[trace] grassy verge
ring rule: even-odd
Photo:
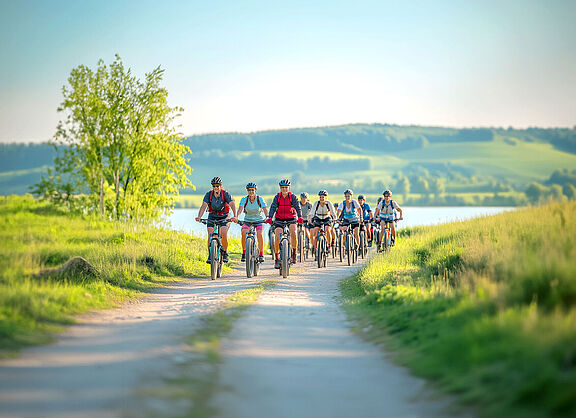
[[[188,338],[188,343],[190,352],[188,357],[178,365],[175,374],[151,385],[139,393],[145,403],[143,407],[150,416],[180,416],[206,418],[216,416],[217,412],[211,403],[212,397],[218,388],[218,368],[221,361],[220,351],[222,339],[229,334],[235,323],[249,306],[255,303],[260,294],[275,285],[275,281],[263,281],[256,286],[235,293],[229,297],[224,307],[202,318],[202,324],[196,332]],[[135,416],[141,416],[138,411],[134,411]]]
[[[62,325],[73,322],[72,315],[92,309],[111,307],[127,299],[133,298],[168,281],[179,280],[183,277],[209,276],[209,266],[205,264],[206,248],[205,240],[184,234],[143,225],[106,221],[92,217],[71,215],[49,204],[26,197],[0,197],[0,331],[0,356],[26,345],[43,343],[50,340],[50,335]],[[45,274],[41,272],[60,266],[74,256],[81,256],[97,269],[97,275]],[[230,250],[238,251],[239,242],[235,242]]]
[[[341,284],[347,308],[365,330],[368,338],[385,343],[395,353],[398,360],[419,375],[433,380],[446,391],[458,394],[463,403],[474,406],[483,417],[561,417],[576,416],[576,262],[576,203],[563,203],[511,212],[475,220],[432,227],[420,227],[402,231],[397,245],[390,254],[376,256],[358,275]]]

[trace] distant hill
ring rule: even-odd
[[[349,186],[360,192],[376,195],[386,186],[404,194],[404,201],[416,204],[522,204],[525,200],[524,191],[533,181],[551,188],[549,183],[555,171],[576,169],[576,129],[547,129],[537,128],[523,129],[481,128],[459,129],[442,127],[404,126],[381,124],[352,124],[348,125],[266,131],[250,133],[224,133],[189,136],[184,141],[191,149],[190,164],[194,171],[190,178],[198,187],[198,191],[187,190],[183,193],[202,194],[215,174],[223,177],[226,187],[234,193],[244,193],[244,185],[249,181],[257,181],[261,193],[272,193],[276,191],[278,178],[291,177],[295,190],[306,190],[314,194],[318,188],[327,188],[330,193],[337,193]],[[46,166],[51,166],[55,154],[51,146],[45,143],[28,145],[16,144],[0,144],[0,194],[25,193],[28,187],[38,181]]]

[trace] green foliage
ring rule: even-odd
[[[58,153],[54,163],[55,173],[49,173],[34,189],[35,194],[53,197],[60,201],[62,195],[84,195],[81,205],[102,214],[111,213],[115,218],[156,219],[166,210],[172,207],[180,189],[191,185],[187,176],[191,172],[184,156],[191,151],[182,144],[182,136],[176,132],[172,126],[181,109],[169,107],[167,103],[167,91],[160,86],[164,70],[159,67],[146,74],[142,82],[125,69],[120,57],[116,56],[115,61],[107,67],[101,59],[95,71],[83,65],[72,70],[67,86],[62,88],[63,100],[58,110],[64,114],[65,119],[59,123],[54,139],[54,144]]]
[[[377,256],[354,278],[342,285],[352,314],[373,326],[368,337],[378,341],[387,340],[389,348],[398,349],[397,358],[420,375],[436,380],[445,390],[458,393],[463,402],[476,406],[482,416],[555,417],[576,415],[576,287],[576,245],[576,203],[556,203],[550,205],[434,227],[420,227],[400,231],[397,246],[388,254]],[[537,222],[544,215],[547,222]]]
[[[0,197],[0,324],[0,350],[15,349],[27,344],[44,342],[49,338],[48,333],[61,324],[70,323],[72,315],[91,309],[109,307],[123,300],[134,297],[164,282],[177,280],[181,277],[199,276],[208,277],[210,267],[205,263],[206,243],[204,239],[190,237],[186,234],[135,223],[106,221],[92,215],[72,215],[63,208],[27,197]],[[97,270],[97,275],[70,276],[66,271],[56,269],[71,258],[77,256],[83,257]],[[239,248],[239,242],[234,242],[232,251]]]

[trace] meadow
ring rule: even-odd
[[[0,197],[0,322],[0,355],[6,355],[25,345],[44,343],[51,339],[51,333],[74,321],[72,316],[92,309],[108,308],[141,296],[152,289],[170,282],[192,277],[208,277],[210,267],[205,263],[206,245],[205,240],[182,233],[141,224],[110,221],[91,216],[73,215],[47,202],[36,200],[29,196]],[[56,269],[74,257],[83,257],[95,269],[81,274],[73,274]],[[232,239],[230,251],[239,251],[239,242]]]
[[[389,253],[376,256],[357,275],[342,284],[346,308],[367,338],[383,344],[395,353],[396,359],[419,375],[432,380],[445,391],[457,394],[464,405],[471,405],[484,417],[561,417],[576,416],[576,262],[576,245],[576,203],[550,204],[467,221],[431,227],[417,227],[400,231],[397,245]]]

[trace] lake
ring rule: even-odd
[[[398,228],[425,225],[432,225],[449,222],[469,219],[481,216],[491,215],[516,209],[514,207],[404,207],[403,209],[405,220],[398,223]],[[198,236],[207,237],[206,226],[194,220],[198,212],[197,208],[187,209],[175,209],[173,213],[169,218],[172,229],[186,232]],[[236,224],[232,224],[229,232],[231,236],[240,237],[240,226]]]

